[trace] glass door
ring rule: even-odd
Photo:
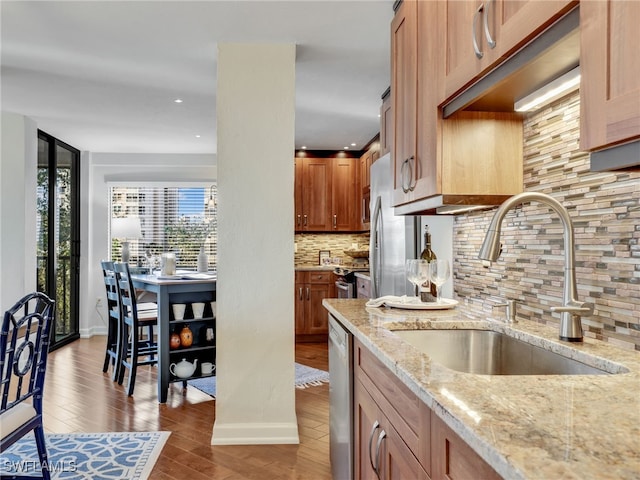
[[[55,327],[52,332],[52,341],[50,349],[54,349],[79,338],[79,322],[78,318],[79,304],[79,165],[80,151],[43,132],[38,131],[37,210],[37,249],[38,253],[37,272],[37,288],[56,300],[56,310]]]

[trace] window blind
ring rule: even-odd
[[[130,265],[158,267],[159,255],[164,252],[175,252],[179,268],[193,269],[197,268],[197,256],[202,247],[208,256],[209,270],[215,270],[217,263],[217,222],[216,218],[217,198],[217,185],[207,187],[195,187],[181,186],[163,187],[145,186],[141,187],[113,186],[109,188],[111,218],[136,217],[140,219],[142,238],[128,238],[130,249]],[[112,238],[110,226],[109,234],[111,250],[110,258],[117,261],[121,260],[122,242],[126,239]]]

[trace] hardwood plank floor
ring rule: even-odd
[[[102,374],[105,337],[95,336],[90,339],[82,339],[53,352],[49,356],[44,394],[44,425],[47,432],[55,433],[165,430],[172,432],[151,475],[152,479],[166,480],[235,479],[331,479],[329,456],[329,384],[301,390],[296,388],[296,409],[299,427],[300,445],[218,446],[210,445],[215,413],[215,399],[194,388],[188,388],[184,395],[180,384],[171,384],[167,403],[163,405],[157,403],[155,367],[139,367],[133,397],[127,397],[123,386],[111,381],[110,372]],[[327,344],[297,344],[295,361],[328,371]]]

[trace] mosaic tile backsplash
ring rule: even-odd
[[[295,254],[295,265],[319,265],[319,250],[330,250],[330,257],[339,257],[344,264],[352,263],[353,259],[342,252],[351,249],[352,244],[358,244],[358,249],[369,249],[369,233],[353,234],[296,234],[294,240],[297,246],[297,251]]]
[[[579,300],[595,304],[594,316],[582,318],[585,335],[640,351],[640,171],[590,172],[589,154],[579,150],[579,94],[575,93],[556,102],[549,107],[526,117],[524,127],[524,190],[550,194],[567,208],[574,224],[576,248],[576,273]],[[518,316],[544,323],[559,325],[559,314],[550,312],[550,306],[561,305],[564,274],[563,230],[557,215],[544,205],[531,203],[514,208],[504,219],[502,236],[503,252],[499,260],[486,269],[476,257],[495,209],[456,216],[453,237],[454,253],[454,285],[458,296],[474,299],[492,296],[514,299],[518,302]]]

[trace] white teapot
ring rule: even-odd
[[[175,376],[179,378],[187,378],[191,377],[194,373],[196,369],[198,360],[196,358],[193,363],[188,362],[184,357],[180,362],[171,364],[169,369],[171,373]]]

